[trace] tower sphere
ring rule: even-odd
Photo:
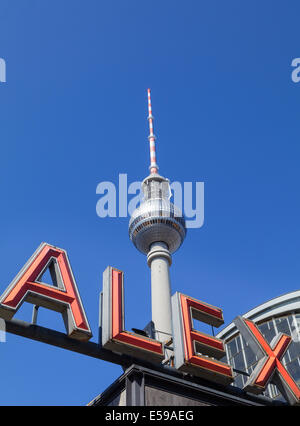
[[[185,219],[180,209],[169,201],[171,194],[169,180],[156,173],[153,173],[143,180],[142,185],[142,189],[144,196],[143,202],[132,214],[129,224],[129,234],[130,238],[138,250],[146,255],[150,250],[151,244],[158,242],[162,242],[166,244],[170,253],[174,253],[181,245],[185,237],[186,233]]]

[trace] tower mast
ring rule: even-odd
[[[154,118],[152,115],[151,94],[151,92],[149,88],[147,92],[148,94],[148,112],[149,130],[150,132],[148,137],[150,146],[150,165],[149,169],[151,174],[156,174],[158,171],[158,167],[156,161],[156,151],[155,142],[156,138],[153,132],[153,122]]]

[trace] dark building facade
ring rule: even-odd
[[[155,369],[133,364],[114,382],[102,393],[91,401],[88,406],[163,406],[167,407],[210,406],[276,406],[285,404],[273,400],[265,396],[258,396],[247,393],[238,388],[231,385],[225,387],[216,385],[188,375],[183,375],[170,368],[166,368],[157,366]]]

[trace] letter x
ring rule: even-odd
[[[295,382],[282,363],[282,359],[288,347],[292,340],[290,336],[281,333],[274,337],[270,345],[269,345],[253,321],[238,316],[234,322],[241,334],[259,359],[258,363],[244,387],[244,390],[258,394],[264,391],[269,383],[275,384],[288,402],[293,405],[300,403],[300,390]]]

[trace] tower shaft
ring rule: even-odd
[[[154,324],[155,332],[155,338],[160,341],[165,342],[169,341],[172,336],[172,324],[171,301],[171,287],[169,269],[171,262],[171,256],[166,244],[162,242],[157,242],[152,244],[146,260],[151,270],[151,296],[152,316],[152,320]]]

